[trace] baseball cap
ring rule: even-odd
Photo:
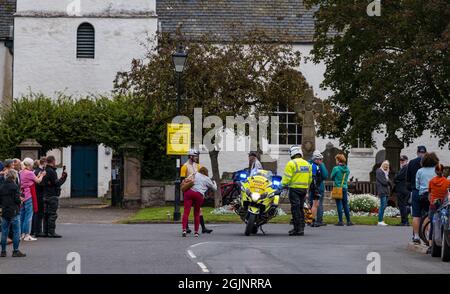
[[[421,145],[422,146],[418,146],[417,148],[417,152],[422,153],[426,153],[427,151],[426,147]]]
[[[401,155],[400,157],[400,161],[407,161],[408,159],[409,158],[405,155]]]

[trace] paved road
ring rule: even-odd
[[[150,273],[196,274],[207,272],[220,274],[227,273],[364,273],[369,262],[365,260],[368,253],[374,251],[381,255],[381,273],[450,273],[450,263],[442,263],[439,259],[409,251],[407,245],[410,229],[401,227],[377,227],[369,226],[340,227],[330,226],[315,229],[307,228],[305,237],[290,237],[286,235],[287,225],[269,225],[265,228],[268,235],[247,237],[243,236],[243,225],[235,224],[215,225],[213,235],[202,235],[197,239],[192,236],[185,239],[181,238],[178,225],[162,224],[146,225],[93,224],[60,224],[57,231],[65,236],[61,239],[41,239],[34,243],[25,243],[22,250],[29,254],[25,259],[0,258],[0,273],[65,273],[67,265],[66,256],[70,251],[78,252],[81,256],[81,273]]]

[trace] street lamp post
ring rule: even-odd
[[[179,45],[178,50],[174,53],[172,55],[173,64],[175,68],[176,76],[177,100],[177,115],[179,115],[181,110],[181,76],[184,70],[188,56],[187,53],[181,45]],[[175,204],[173,217],[174,221],[179,221],[181,217],[180,208],[179,206],[180,202],[180,187],[181,181],[180,176],[181,156],[177,156],[176,162],[175,195]]]

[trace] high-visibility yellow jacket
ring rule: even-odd
[[[308,189],[312,181],[312,167],[307,161],[302,158],[295,158],[287,163],[282,180],[282,186],[288,186],[291,188],[299,188]]]

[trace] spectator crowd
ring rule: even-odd
[[[6,249],[8,244],[13,244],[12,257],[23,257],[27,255],[19,250],[20,241],[29,242],[37,241],[37,238],[62,238],[55,232],[56,226],[57,212],[61,187],[67,178],[67,174],[64,169],[59,179],[56,172],[55,156],[49,156],[34,160],[30,158],[26,158],[22,161],[18,159],[7,159],[3,162],[0,162],[0,207],[2,211],[1,216],[1,257],[7,257]]]

